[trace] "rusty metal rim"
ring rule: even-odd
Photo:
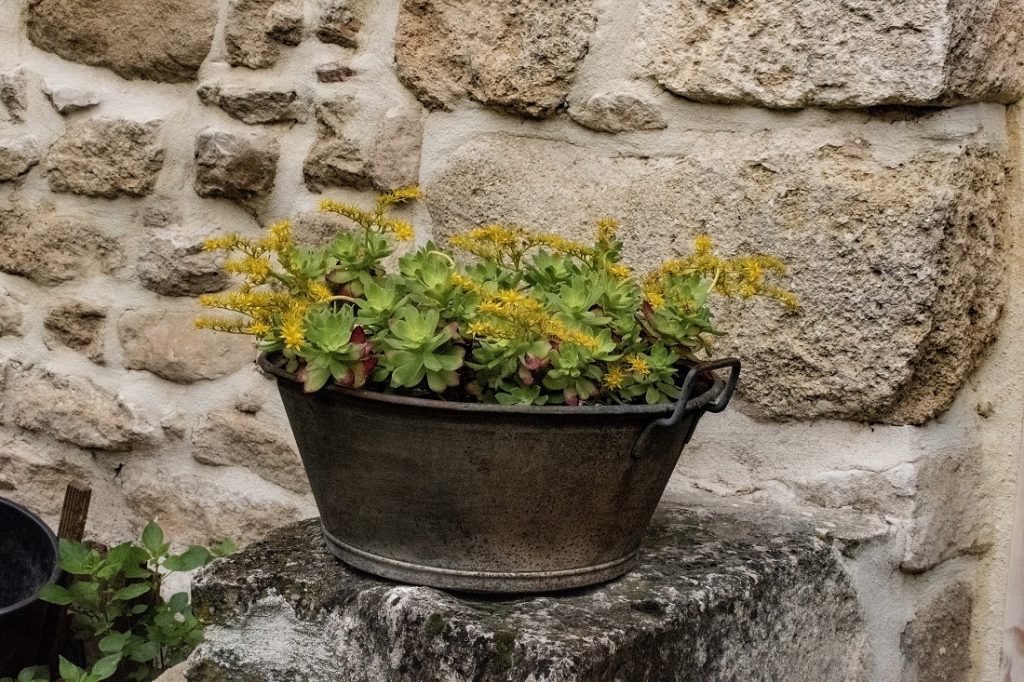
[[[478,571],[443,568],[413,563],[382,556],[356,548],[341,541],[321,526],[322,533],[329,550],[335,556],[355,568],[401,582],[412,584],[428,584],[438,588],[492,593],[555,591],[583,587],[603,582],[621,576],[635,567],[638,562],[639,549],[619,559],[601,564],[576,568],[545,571]]]
[[[561,405],[539,406],[504,405],[483,403],[451,402],[403,396],[375,391],[345,388],[334,384],[329,384],[320,390],[333,392],[359,399],[429,410],[476,413],[547,415],[554,416],[578,415],[660,415],[672,413],[676,406],[675,402],[655,405],[601,405],[574,407]],[[714,373],[713,385],[706,391],[686,403],[685,410],[693,410],[702,408],[716,400],[726,387],[726,382]],[[295,384],[300,384],[294,374],[288,372],[269,359],[266,354],[260,352],[257,363],[261,369],[279,379]]]

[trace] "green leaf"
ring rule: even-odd
[[[219,543],[210,548],[215,557],[223,557],[232,554],[237,551],[237,546],[231,539],[224,539]]]
[[[158,557],[166,551],[164,545],[164,535],[162,530],[155,520],[151,520],[147,525],[143,531],[142,538],[142,544],[150,554],[154,558]]]
[[[82,682],[87,672],[80,668],[62,656],[59,656],[59,672],[64,682]]]
[[[160,653],[160,643],[153,640],[139,640],[131,645],[126,654],[130,660],[137,662],[148,662],[158,657]]]
[[[134,583],[122,588],[113,594],[113,599],[123,601],[129,601],[149,592],[152,586],[147,583]]]
[[[73,602],[74,598],[68,590],[60,585],[49,584],[42,587],[39,593],[39,598],[46,602],[59,605],[67,605]]]
[[[114,632],[101,639],[98,645],[99,650],[105,654],[110,654],[121,653],[131,638],[131,632]]]
[[[104,680],[112,676],[117,672],[118,666],[121,660],[121,656],[119,653],[106,656],[98,660],[93,666],[90,672],[91,676],[98,680]]]
[[[163,568],[169,571],[190,571],[205,565],[214,558],[212,553],[204,547],[193,545],[181,554],[168,557],[163,564]]]
[[[61,538],[59,544],[60,567],[66,572],[75,575],[89,575],[95,570],[99,560],[98,554],[81,543],[67,539]]]

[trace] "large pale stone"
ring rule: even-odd
[[[970,586],[962,582],[956,582],[930,595],[929,599],[920,604],[911,622],[907,624],[900,637],[900,647],[905,658],[901,682],[966,682],[972,679],[971,671],[972,595]]]
[[[641,551],[641,565],[621,579],[590,589],[541,596],[509,595],[499,600],[393,583],[349,569],[327,552],[315,518],[277,530],[269,538],[199,572],[192,583],[196,614],[208,624],[205,639],[186,665],[186,679],[214,682],[295,680],[365,682],[406,682],[611,681],[708,682],[771,680],[850,682],[866,680],[866,635],[856,596],[832,546],[818,540],[810,527],[755,523],[736,512],[693,510],[663,500]]]
[[[293,88],[284,87],[272,88],[254,88],[246,86],[204,85],[198,89],[197,94],[204,103],[217,106],[231,116],[248,124],[293,123],[305,120],[308,113],[309,105],[307,98],[302,96]]]
[[[200,472],[168,463],[159,463],[154,466],[126,468],[124,487],[126,507],[144,523],[148,519],[157,518],[168,536],[178,542],[209,544],[229,537],[240,546],[263,537],[268,532],[281,524],[307,517],[316,513],[311,501],[265,485],[260,486],[254,476],[237,477],[209,476],[209,469]]]
[[[596,23],[593,0],[533,0],[515,3],[484,3],[471,0],[403,0],[395,42],[397,72],[400,79],[428,106],[449,109],[465,96],[486,105],[534,117],[548,117],[562,105],[574,78],[577,66],[588,50],[590,37]]]
[[[33,43],[68,60],[110,68],[126,79],[144,79],[168,82],[179,82],[193,79],[211,47],[217,17],[216,0],[151,0],[141,5],[137,0],[32,0],[28,5],[28,34]]]
[[[113,240],[106,237],[92,224],[83,218],[57,216],[47,209],[33,210],[22,204],[13,202],[0,203],[0,270],[13,274],[24,276],[40,284],[53,285],[109,270],[115,260]]]
[[[267,480],[299,493],[309,493],[309,485],[287,426],[275,425],[262,416],[224,408],[211,413],[204,417],[193,433],[193,456],[199,463],[221,466],[240,466],[248,468]]]
[[[402,111],[387,115],[381,119],[368,164],[368,174],[373,185],[379,189],[386,190],[416,184],[419,178],[421,145],[423,133],[423,124],[419,111]]]
[[[888,104],[949,105],[973,101],[1013,102],[1024,95],[1024,7],[1019,0],[910,0],[903,2],[836,2],[817,0],[761,0],[713,2],[702,0],[643,0],[638,32],[646,44],[651,73],[667,90],[696,101],[747,103],[771,107],[862,107]]]
[[[197,314],[194,310],[146,308],[126,311],[118,321],[118,332],[123,351],[123,363],[126,368],[147,370],[169,381],[185,383],[218,378],[231,373],[252,362],[254,354],[250,337],[195,329],[193,323]]]
[[[0,182],[15,180],[23,176],[40,161],[40,152],[35,138],[31,136],[2,136],[0,140]]]
[[[69,126],[62,136],[50,147],[45,159],[45,167],[51,191],[110,198],[121,195],[142,196],[151,193],[164,160],[164,152],[157,140],[158,122],[141,123],[128,120],[97,117]]]
[[[762,251],[780,256],[792,269],[788,284],[801,299],[802,309],[794,314],[767,300],[717,303],[719,325],[730,333],[719,342],[719,354],[739,354],[745,363],[741,391],[751,411],[773,418],[836,418],[920,424],[947,408],[992,336],[1001,306],[1000,210],[1004,191],[1004,159],[979,143],[931,145],[894,167],[876,158],[876,151],[864,140],[833,145],[764,133],[757,135],[725,133],[695,135],[684,156],[626,157],[560,142],[499,135],[476,137],[452,154],[426,182],[427,205],[438,237],[494,221],[561,230],[590,239],[596,219],[608,215],[622,219],[627,259],[644,268],[687,249],[697,232],[711,233],[723,255]]]
[[[60,513],[64,492],[69,481],[89,481],[88,465],[89,455],[74,448],[59,445],[52,442],[43,447],[37,442],[20,438],[5,438],[0,444],[0,494],[27,506],[37,513],[46,516],[56,516]]]
[[[167,296],[195,296],[222,290],[229,284],[229,277],[223,270],[218,254],[202,250],[202,237],[191,230],[177,226],[150,229],[145,241],[146,249],[139,258],[137,269],[139,279],[146,288]]]
[[[244,66],[255,69],[271,67],[280,58],[280,45],[296,45],[302,40],[303,4],[301,0],[230,0],[225,28],[225,39],[228,61],[232,66]]]
[[[55,439],[89,449],[117,451],[128,450],[147,439],[149,431],[129,407],[113,394],[99,387],[86,377],[61,375],[35,370],[12,370],[8,382],[7,398],[10,404],[10,418],[18,426],[31,431],[41,432]]]
[[[107,307],[91,301],[76,299],[60,300],[49,307],[44,322],[48,346],[61,345],[84,354],[92,361],[102,365],[105,361],[103,337],[103,330],[107,315]]]
[[[194,187],[198,195],[205,197],[220,197],[243,202],[268,195],[273,190],[279,155],[279,148],[275,138],[268,134],[250,133],[235,134],[222,131],[205,130],[198,135],[195,148],[196,172]]]

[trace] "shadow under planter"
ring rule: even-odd
[[[864,626],[856,598],[835,551],[799,521],[758,518],[755,511],[694,509],[680,502],[662,500],[644,541],[637,569],[603,586],[537,596],[485,597],[398,584],[350,569],[329,553],[316,518],[287,526],[238,554],[213,563],[193,580],[196,613],[208,623],[206,642],[190,657],[185,676],[192,681],[266,680],[433,681],[618,680],[700,681],[773,679],[849,681],[866,679]]]

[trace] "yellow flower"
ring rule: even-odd
[[[240,236],[235,233],[228,233],[230,234],[209,238],[203,241],[202,248],[207,251],[223,250],[227,251],[235,249],[243,240]]]
[[[407,222],[399,220],[393,220],[388,223],[388,229],[394,233],[396,238],[400,241],[411,241],[414,237],[414,230],[411,224]]]
[[[603,377],[603,382],[606,388],[611,390],[615,390],[622,387],[626,377],[619,366],[612,366]]]
[[[694,248],[696,253],[700,255],[711,253],[713,247],[713,243],[710,237],[706,234],[703,234],[696,237],[694,241]]]
[[[626,265],[622,263],[611,263],[606,265],[607,271],[613,276],[622,280],[628,279],[631,275],[631,269]]]
[[[620,225],[614,218],[607,217],[597,221],[598,228],[597,237],[599,241],[606,242],[613,240]]]
[[[259,321],[260,322],[253,321],[247,329],[247,333],[261,337],[267,335],[271,330],[270,325],[265,322]]]
[[[626,358],[626,360],[632,372],[641,376],[647,376],[650,372],[650,366],[646,359],[638,355],[632,355]]]
[[[308,293],[313,299],[319,302],[327,302],[331,300],[334,295],[328,286],[322,282],[316,281],[318,282],[312,282],[308,287]]]

